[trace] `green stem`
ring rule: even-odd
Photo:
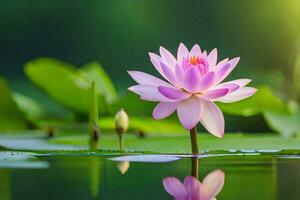
[[[197,135],[197,126],[196,126],[190,130],[190,137],[191,145],[192,153],[195,154],[199,154],[198,142]]]
[[[120,151],[124,151],[124,145],[125,147],[124,142],[124,135],[123,134],[119,134],[119,141]]]
[[[100,133],[99,128],[97,124],[98,120],[99,111],[98,110],[98,95],[95,87],[95,83],[93,81],[91,89],[91,103],[89,117],[89,135],[90,145],[90,149],[98,149],[99,131]]]

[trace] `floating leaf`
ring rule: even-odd
[[[71,145],[65,145],[59,144],[61,145],[54,144],[50,144],[48,143],[46,138],[44,139],[40,138],[20,137],[0,137],[0,146],[6,148],[4,149],[17,150],[27,150],[34,151],[32,150],[40,151],[69,150],[74,150],[83,149],[79,147],[75,147]]]
[[[180,157],[171,155],[130,155],[126,156],[123,156],[111,158],[110,160],[121,162],[127,162],[125,161],[132,162],[140,162],[155,163],[159,163],[170,162],[175,161],[181,159]]]
[[[27,120],[25,116],[19,109],[16,103],[13,99],[11,95],[11,93],[6,82],[3,78],[0,78],[0,126],[0,130],[8,131],[11,130],[20,130],[25,129],[28,127]]]
[[[294,154],[299,152],[300,137],[294,138],[288,138],[283,140],[281,136],[277,134],[225,134],[224,138],[220,140],[220,139],[210,135],[200,133],[198,137],[199,138],[200,150],[207,154],[212,152],[217,154],[230,153],[238,154],[241,153],[267,153],[280,154],[279,150],[291,150],[287,152]],[[177,154],[185,154],[191,152],[190,145],[190,139],[188,133],[174,136],[174,135],[166,137],[164,136],[152,136],[146,139],[140,138],[128,133],[125,140],[127,153],[142,152],[156,153]],[[62,144],[83,145],[87,143],[88,137],[87,135],[78,135],[76,136],[65,136],[55,137],[48,142],[56,144]],[[100,141],[102,150],[118,150],[119,148],[117,135],[107,134],[103,134]]]
[[[46,168],[50,165],[48,163],[44,161],[40,161],[34,156],[35,154],[28,152],[21,152],[7,151],[3,151],[5,152],[0,152],[0,168]]]
[[[0,151],[0,159],[1,163],[3,161],[14,161],[19,160],[17,161],[24,160],[33,159],[35,158],[33,153],[25,152],[8,151]]]

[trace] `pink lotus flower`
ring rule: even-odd
[[[225,179],[225,173],[220,170],[216,170],[207,175],[204,179],[202,184],[199,180],[192,176],[186,176],[182,184],[177,178],[173,177],[168,177],[163,179],[163,185],[165,189],[170,195],[174,197],[175,200],[214,200],[215,198],[223,188]]]
[[[221,111],[214,102],[217,101],[227,103],[238,101],[253,95],[257,89],[250,87],[244,87],[252,80],[246,79],[242,79],[221,83],[231,72],[235,67],[239,61],[239,57],[231,59],[227,58],[217,63],[217,49],[212,50],[208,55],[206,51],[202,52],[198,43],[189,51],[182,42],[179,46],[176,59],[169,51],[160,46],[160,56],[153,53],[149,53],[150,59],[153,65],[166,81],[160,79],[146,73],[135,71],[129,71],[130,76],[139,84],[128,88],[131,91],[139,95],[142,100],[160,102],[155,108],[152,115],[156,119],[162,119],[167,117],[176,111],[179,119],[185,129],[190,130],[200,122],[209,132],[218,137],[223,137],[224,133],[224,118]]]

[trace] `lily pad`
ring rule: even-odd
[[[290,138],[283,140],[281,136],[277,134],[229,134],[227,133],[223,139],[216,138],[210,135],[200,133],[198,137],[200,150],[206,153],[213,151],[218,154],[226,152],[237,153],[277,153],[282,150],[291,150],[290,153],[296,154],[300,153],[299,151],[293,149],[299,149],[300,138]],[[131,134],[125,135],[125,149],[129,152],[151,152],[171,154],[185,154],[191,152],[189,133],[183,133],[182,135],[162,136],[152,136],[145,139],[137,137]],[[84,145],[88,140],[88,136],[79,135],[77,136],[63,136],[54,138],[48,141],[54,144],[61,144]],[[118,136],[116,135],[103,134],[100,138],[100,148],[103,150],[107,149],[112,150],[119,150]]]
[[[48,143],[46,138],[42,139],[42,138],[19,137],[11,136],[13,137],[7,136],[2,136],[4,137],[0,137],[0,146],[6,149],[13,150],[20,150],[39,151],[48,151],[67,150],[78,150],[83,148],[79,146],[74,146],[66,144],[67,145],[59,144],[52,144]]]
[[[140,162],[155,163],[159,163],[170,162],[175,161],[181,159],[181,158],[177,156],[167,155],[130,155],[126,156],[121,156],[112,158],[109,160],[121,162],[127,162],[125,161],[132,162]]]
[[[4,152],[0,152],[0,168],[31,168],[29,169],[36,168],[48,168],[49,166],[49,164],[48,163],[44,161],[40,161],[34,156],[35,154],[34,153],[26,152],[25,152],[5,151]]]
[[[0,151],[0,159],[1,163],[3,161],[18,161],[23,160],[34,159],[35,157],[34,158],[34,153],[26,152],[9,151]]]

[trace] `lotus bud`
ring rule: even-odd
[[[118,134],[123,134],[127,132],[129,124],[129,118],[127,114],[124,110],[123,107],[121,110],[116,113],[115,118],[115,122],[116,130]]]
[[[125,109],[121,109],[121,110],[117,112],[115,116],[115,120],[116,132],[118,133],[119,137],[119,139],[120,151],[124,151],[124,134],[128,129],[129,123],[129,119],[127,113],[123,110]]]
[[[130,166],[130,162],[126,161],[121,161],[123,162],[118,162],[117,165],[117,167],[121,174],[125,174],[128,170]]]

